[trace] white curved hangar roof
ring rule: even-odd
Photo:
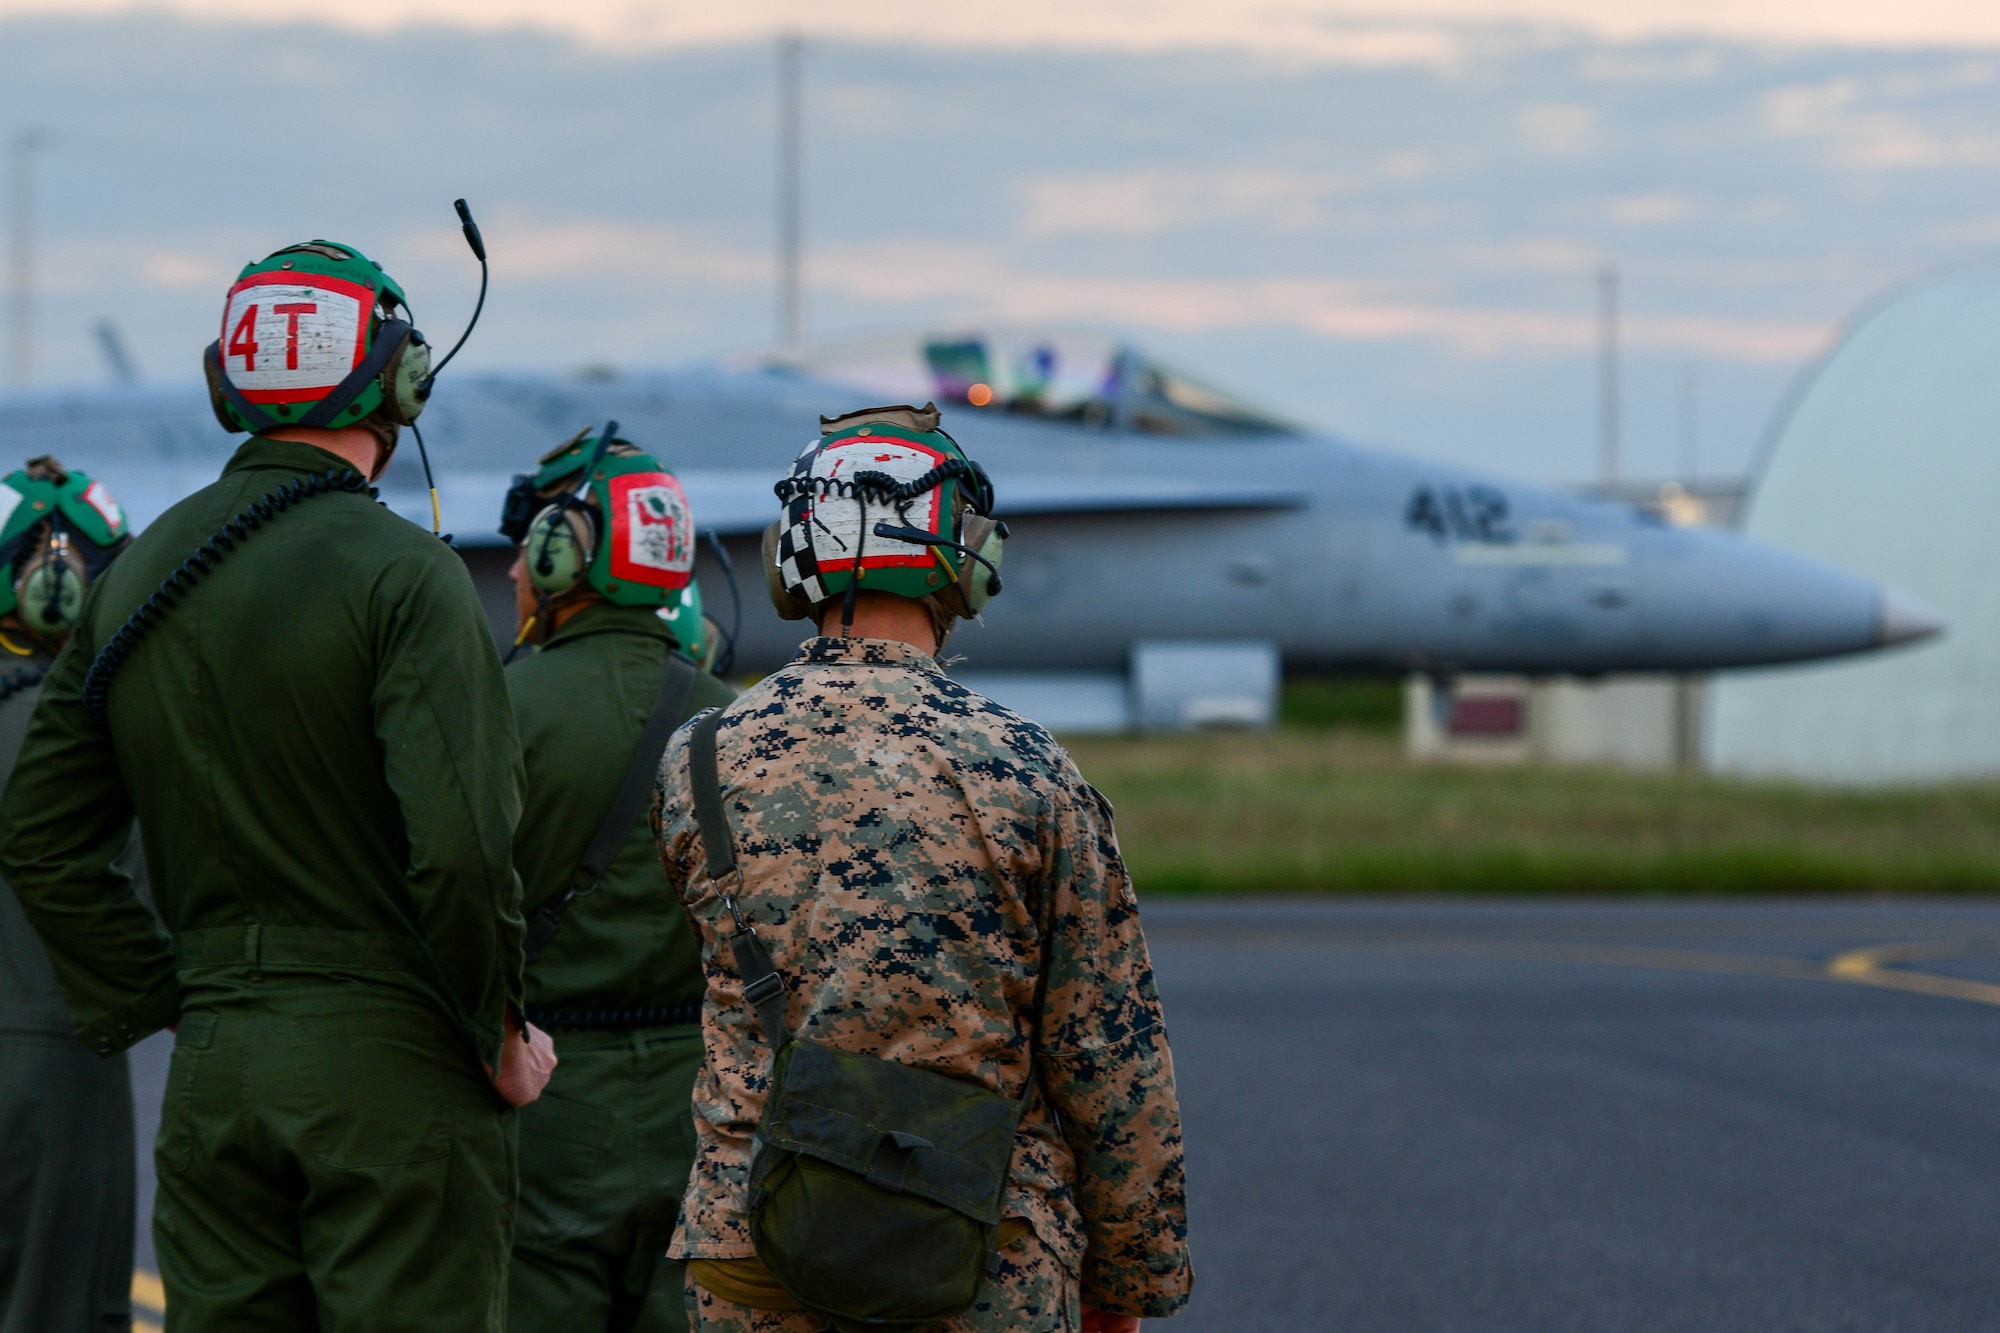
[[[1739,673],[1717,678],[1709,696],[1705,754],[1715,770],[1865,783],[2000,774],[2000,268],[1938,274],[1904,286],[1858,316],[1833,351],[1808,377],[1779,425],[1752,494],[1747,533],[1870,576],[1930,603],[1948,624],[1943,634],[1881,653],[1808,667]]]

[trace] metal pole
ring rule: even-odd
[[[802,102],[801,87],[803,38],[789,33],[778,39],[778,252],[777,318],[779,341],[788,346],[797,344],[802,334]]]
[[[19,131],[10,144],[8,170],[9,192],[9,301],[10,354],[9,379],[15,387],[25,387],[32,381],[34,370],[33,313],[34,242],[34,207],[33,154],[47,145],[47,134],[36,127]]]
[[[1607,490],[1615,488],[1621,479],[1621,429],[1619,355],[1619,275],[1615,264],[1605,262],[1598,271],[1600,449],[1603,487]]]
[[[109,320],[100,320],[96,326],[95,333],[113,381],[120,384],[135,384],[138,380],[137,369],[115,325]]]
[[[1698,412],[1699,368],[1693,363],[1683,365],[1680,384],[1679,421],[1680,469],[1684,483],[1692,485],[1699,476],[1698,443]]]

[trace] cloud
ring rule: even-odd
[[[1873,170],[1978,166],[2000,162],[2000,134],[1941,134],[1932,132],[1911,116],[1894,111],[1862,109],[1868,90],[1854,77],[1839,77],[1815,83],[1787,85],[1767,93],[1761,101],[1766,126],[1778,137],[1823,140],[1836,164],[1852,169]]]
[[[1704,81],[1714,77],[1722,71],[1722,57],[1715,49],[1705,48],[1683,51],[1631,50],[1611,49],[1592,52],[1582,61],[1581,70],[1586,78],[1602,82],[1653,83],[1666,84]]]
[[[1596,319],[1580,296],[1575,310],[1465,303],[1437,296],[1416,285],[1338,277],[1277,275],[1235,279],[1191,279],[1081,275],[1019,269],[995,246],[885,243],[832,249],[813,258],[809,281],[817,294],[947,308],[961,318],[1022,322],[1113,324],[1185,334],[1261,328],[1287,328],[1335,340],[1370,343],[1424,341],[1475,356],[1574,354],[1594,347]],[[1695,314],[1650,315],[1637,311],[1623,319],[1622,330],[1628,347],[1688,352],[1719,360],[1769,364],[1791,364],[1822,346],[1829,326],[1817,321],[1746,319]]]
[[[1238,278],[1184,278],[1092,275],[1024,266],[1003,245],[901,239],[856,245],[830,245],[813,251],[806,266],[809,305],[819,312],[842,311],[837,324],[888,320],[1108,325],[1181,334],[1283,328],[1348,343],[1426,342],[1478,357],[1574,354],[1594,347],[1597,327],[1579,282],[1574,310],[1456,302],[1431,283],[1281,274]],[[771,286],[770,256],[679,227],[604,222],[542,223],[497,218],[488,235],[505,235],[510,268],[524,281],[557,281],[574,288],[613,283],[628,297],[700,288],[762,296]],[[1621,323],[1627,346],[1694,353],[1717,360],[1767,364],[1793,363],[1821,346],[1828,328],[1820,322],[1632,312]],[[428,258],[454,258],[463,245],[455,229],[443,228],[407,237],[408,250]],[[1567,262],[1580,254],[1562,242],[1528,242],[1529,254]]]
[[[1517,114],[1517,124],[1523,138],[1534,151],[1551,156],[1579,156],[1589,152],[1596,146],[1598,135],[1598,115],[1591,107],[1577,104],[1538,104],[1522,108]]]
[[[1641,226],[1668,224],[1688,220],[1699,211],[1700,201],[1688,194],[1663,191],[1616,196],[1606,202],[1606,215],[1614,222],[1622,225]]]
[[[1256,223],[1277,231],[1302,231],[1324,222],[1323,204],[1331,198],[1359,194],[1384,181],[1410,181],[1429,173],[1430,157],[1419,151],[1388,155],[1371,168],[1358,172],[1301,172],[1270,168],[1242,168],[1217,171],[1144,171],[1103,175],[1034,178],[1024,183],[1023,233],[1036,239],[1073,235],[1146,236],[1218,223]]]
[[[38,288],[43,295],[112,296],[135,289],[172,293],[211,290],[218,300],[247,255],[235,251],[228,243],[236,238],[211,237],[208,244],[197,243],[173,249],[138,246],[107,238],[52,237],[44,246],[38,266]]]
[[[1454,271],[1515,274],[1523,272],[1577,274],[1589,273],[1604,258],[1601,248],[1566,236],[1520,238],[1502,242],[1467,242],[1427,248],[1411,256],[1433,268],[1447,268]]]
[[[234,268],[229,262],[214,255],[159,251],[145,255],[140,262],[141,271],[148,284],[156,288],[171,291],[207,289],[221,292],[233,276]]]
[[[584,279],[625,280],[642,278],[669,284],[729,288],[771,283],[774,271],[772,256],[720,243],[704,229],[596,220],[541,222],[503,211],[480,225],[489,245],[505,255],[509,276],[522,282]],[[406,251],[429,260],[460,260],[466,242],[456,228],[423,230],[406,237]]]
[[[1935,225],[1927,229],[1926,234],[1933,242],[1951,245],[1969,245],[1982,246],[2000,244],[2000,213],[1990,213],[1983,216],[1976,216]]]
[[[1909,0],[1890,6],[1871,0],[1576,0],[967,0],[941,5],[931,0],[737,0],[732,5],[668,0],[434,0],[416,8],[401,0],[346,0],[334,7],[317,0],[0,0],[0,14],[119,13],[147,7],[205,19],[331,23],[378,33],[424,23],[494,30],[525,26],[559,31],[606,49],[631,50],[754,40],[793,30],[831,39],[991,48],[1047,48],[1132,51],[1247,50],[1281,58],[1351,64],[1455,67],[1464,56],[1459,31],[1469,26],[1522,25],[1564,28],[1622,43],[1661,37],[1704,37],[1799,44],[2000,47],[2000,8],[1985,0]]]

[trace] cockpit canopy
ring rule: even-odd
[[[1295,433],[1293,426],[1203,385],[1104,335],[1090,332],[984,331],[938,334],[878,334],[839,339],[759,356],[754,363],[764,368],[863,389],[882,402],[936,400],[941,406],[967,408],[1170,437],[1221,437]]]

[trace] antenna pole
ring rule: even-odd
[[[1616,265],[1607,261],[1601,265],[1597,274],[1599,354],[1599,437],[1602,484],[1607,491],[1616,487],[1621,479],[1621,422],[1619,354],[1619,274]]]
[[[778,129],[777,196],[778,270],[777,323],[780,343],[789,346],[798,344],[802,334],[802,94],[801,90],[803,39],[796,34],[784,34],[778,40]]]
[[[115,325],[109,319],[98,321],[94,331],[114,382],[127,385],[137,383],[138,379],[137,369]]]
[[[34,370],[33,307],[34,293],[34,154],[47,146],[48,138],[43,130],[31,127],[18,132],[10,144],[8,169],[9,193],[9,307],[10,353],[9,380],[15,387],[25,387],[32,381]]]
[[[1683,365],[1680,383],[1679,420],[1680,468],[1684,481],[1691,484],[1699,477],[1699,368],[1694,362]]]

